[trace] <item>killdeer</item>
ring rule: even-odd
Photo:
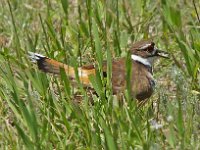
[[[142,101],[148,98],[152,95],[154,89],[155,83],[153,76],[153,64],[155,59],[159,57],[165,58],[169,58],[167,52],[162,51],[157,48],[152,40],[145,40],[134,43],[130,49],[131,57],[132,68],[131,81],[130,79],[131,85],[131,91],[132,97],[138,99],[136,100]],[[40,54],[29,52],[31,59],[37,62],[38,68],[42,71],[47,73],[60,74],[60,68],[63,68],[70,79],[75,79],[75,71],[73,67],[68,65],[49,58]],[[120,58],[112,61],[112,78],[111,76],[112,84],[112,90],[114,95],[116,94],[123,93],[126,88],[126,72],[127,74],[126,67],[126,58]],[[94,65],[87,65],[78,68],[78,73],[81,83],[86,87],[90,87],[92,86],[88,76],[97,74],[96,73]],[[106,75],[107,67],[106,61],[103,64],[103,74]]]

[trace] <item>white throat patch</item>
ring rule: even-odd
[[[132,54],[131,57],[132,59],[141,63],[147,66],[152,67],[155,57],[143,58],[139,56]]]

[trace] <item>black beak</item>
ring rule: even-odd
[[[158,48],[155,54],[155,56],[156,56],[169,59],[169,53],[165,52],[166,51],[158,50]]]

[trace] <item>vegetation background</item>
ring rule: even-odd
[[[198,14],[200,14],[200,1],[174,0],[89,0],[0,0],[0,7],[0,125],[0,149],[7,149],[200,149],[200,77],[199,73],[200,61],[200,20]],[[161,60],[156,63],[154,76],[157,80],[156,91],[145,106],[138,108],[135,102],[130,99],[127,93],[125,96],[125,103],[121,106],[111,94],[109,77],[108,75],[106,89],[102,89],[104,82],[101,78],[101,64],[103,59],[107,60],[109,65],[113,58],[125,57],[131,42],[153,37],[158,47],[169,52],[171,56],[171,60]],[[99,70],[97,78],[93,78],[92,82],[100,97],[93,96],[94,106],[88,105],[89,98],[80,83],[78,90],[71,86],[67,77],[63,73],[60,78],[40,72],[30,61],[27,55],[28,51],[33,51],[72,65],[76,68],[87,63],[96,62]],[[76,91],[82,94],[84,100],[79,106],[73,102],[73,95]],[[107,98],[103,97],[105,90]]]

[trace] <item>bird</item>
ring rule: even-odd
[[[154,91],[155,87],[155,80],[153,77],[153,67],[154,61],[158,58],[169,58],[169,53],[165,51],[158,49],[152,39],[146,39],[148,40],[143,40],[136,42],[130,46],[129,53],[130,53],[131,63],[130,92],[132,98],[137,100],[141,102],[151,97]],[[29,52],[29,56],[31,60],[37,63],[38,69],[46,73],[50,73],[59,75],[62,67],[66,74],[73,83],[76,77],[75,71],[74,67],[60,62],[37,53]],[[126,75],[127,77],[126,63],[127,57],[120,57],[122,58],[113,59],[111,64],[112,70],[111,76],[112,94],[115,95],[122,93],[126,90],[127,86]],[[78,67],[78,74],[80,81],[84,87],[91,87],[92,89],[92,84],[90,80],[90,75],[96,75],[96,70],[93,64],[85,65]],[[102,70],[105,77],[107,73],[107,62],[104,60]]]

